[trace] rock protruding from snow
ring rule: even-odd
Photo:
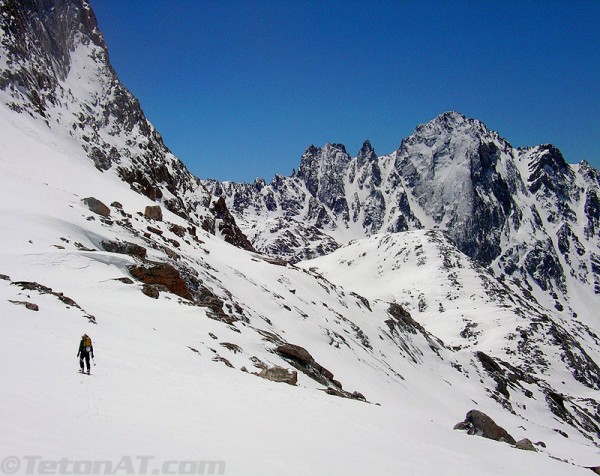
[[[286,383],[290,385],[297,385],[298,376],[297,371],[293,371],[279,366],[272,367],[267,367],[261,370],[261,371],[258,375],[263,378],[273,381]]]
[[[161,208],[158,204],[153,206],[146,206],[145,209],[144,214],[145,218],[151,220],[162,221],[163,217]]]
[[[113,253],[125,254],[137,257],[143,260],[146,258],[147,250],[142,246],[129,242],[121,242],[106,240],[102,240],[99,245],[106,251]]]
[[[83,203],[88,207],[90,211],[104,217],[110,217],[110,208],[103,203],[99,200],[93,197],[89,197],[82,200]]]
[[[496,424],[493,419],[484,413],[478,410],[472,410],[467,413],[464,421],[457,424],[454,428],[456,430],[466,430],[471,435],[475,435],[502,442],[505,442],[513,445],[516,444],[516,440],[503,428]]]

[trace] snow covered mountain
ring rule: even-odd
[[[568,398],[575,407],[582,405],[575,414],[591,416],[577,423],[597,433],[598,425],[594,415],[598,405],[593,396],[600,387],[600,369],[596,363],[600,360],[600,340],[593,330],[597,325],[594,315],[581,319],[545,309],[533,299],[529,291],[511,281],[497,279],[491,271],[465,255],[441,231],[424,230],[394,234],[381,234],[356,241],[332,254],[314,260],[301,263],[302,267],[318,272],[350,291],[360,292],[370,300],[382,300],[400,303],[404,308],[414,310],[413,318],[448,346],[460,353],[465,351],[474,352],[497,382],[493,397],[512,411],[521,405],[526,407],[532,395],[527,387],[533,385],[545,390],[546,399],[552,408],[557,409],[552,401],[561,388],[580,389],[584,392],[576,397],[574,393]],[[523,392],[526,398],[519,403],[515,403],[514,392]]]
[[[231,243],[252,250],[250,244],[221,206],[211,203],[211,196],[188,170],[165,146],[160,135],[146,118],[138,102],[121,83],[110,63],[106,46],[92,10],[87,2],[64,0],[51,1],[37,0],[23,2],[6,0],[0,4],[0,20],[2,27],[0,66],[0,87],[3,103],[13,111],[39,118],[57,134],[67,134],[76,140],[98,169],[110,175],[115,175],[130,184],[132,189],[160,203],[169,210],[186,219],[190,225],[223,235]]]
[[[301,159],[299,170],[288,177],[276,176],[270,184],[258,179],[254,184],[204,182],[213,193],[224,197],[233,214],[259,250],[295,262],[306,258],[306,244],[285,239],[289,235],[303,235],[297,230],[298,224],[317,228],[311,234],[311,250],[323,249],[323,255],[338,245],[376,233],[426,229],[438,229],[446,232],[462,252],[484,265],[490,265],[498,274],[513,278],[552,297],[557,308],[569,308],[576,313],[590,310],[572,308],[570,297],[574,288],[583,289],[592,297],[600,294],[599,282],[600,234],[598,225],[599,215],[600,173],[584,162],[576,166],[568,164],[554,146],[545,145],[523,150],[516,149],[479,121],[467,118],[455,112],[448,112],[417,128],[394,153],[379,158],[367,140],[354,159],[340,144],[327,144],[323,148],[309,147]]]
[[[124,459],[174,463],[182,473],[208,474],[209,466],[227,474],[440,474],[472,475],[489,474],[589,474],[584,468],[599,466],[600,416],[599,324],[594,313],[573,311],[593,308],[598,272],[592,266],[598,239],[598,173],[588,166],[568,167],[551,147],[515,152],[497,136],[457,114],[441,115],[433,130],[416,130],[434,141],[427,147],[407,139],[396,153],[379,159],[368,142],[353,160],[340,144],[308,149],[296,174],[250,185],[206,183],[211,192],[169,152],[131,94],[118,81],[89,4],[83,0],[0,0],[0,216],[4,225],[0,255],[0,368],[4,383],[0,399],[2,471],[23,473],[110,474]],[[517,439],[530,438],[532,452],[452,430],[471,408],[490,415]],[[555,247],[560,276],[527,269],[532,236]],[[83,331],[94,339],[97,363],[92,376],[77,375],[76,345]],[[468,234],[458,218],[469,211],[480,218],[484,232]],[[464,177],[453,186],[436,182],[432,196],[425,192],[429,174]],[[481,135],[489,134],[487,152],[472,156]],[[448,149],[427,160],[433,146],[448,139]],[[451,138],[450,125],[473,140],[465,143]],[[294,266],[281,258],[320,257]],[[173,464],[149,470],[165,475]],[[468,151],[455,162],[449,151]]]

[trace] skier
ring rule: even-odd
[[[83,373],[84,371],[84,358],[87,365],[87,374],[90,375],[90,354],[93,360],[94,354],[92,342],[90,337],[84,334],[81,339],[77,356],[80,358],[80,372]]]

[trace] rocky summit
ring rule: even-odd
[[[287,177],[277,176],[268,184],[259,178],[253,184],[209,181],[203,182],[213,194],[224,197],[235,218],[259,251],[296,262],[319,253],[324,255],[343,244],[379,233],[396,233],[410,230],[431,229],[443,231],[463,253],[493,270],[497,275],[516,280],[552,298],[556,307],[577,312],[570,299],[570,289],[583,288],[598,296],[598,261],[600,257],[600,233],[598,229],[600,178],[598,171],[585,162],[575,165],[568,165],[558,149],[549,144],[518,150],[479,121],[454,112],[447,112],[420,126],[391,154],[379,157],[368,140],[353,159],[342,144],[327,144],[321,148],[310,146],[301,158],[298,172]],[[294,240],[285,238],[293,236],[304,237]]]
[[[120,83],[89,1],[81,0],[0,0],[0,215],[4,223],[0,256],[0,371],[3,379],[0,446],[31,474],[59,468],[83,474],[114,474],[137,458],[149,463],[165,456],[167,471],[193,474],[214,467],[227,474],[440,474],[519,474],[576,475],[600,465],[600,321],[600,173],[585,162],[573,166],[552,144],[518,150],[479,121],[449,111],[420,126],[393,152],[380,156],[367,140],[354,157],[341,143],[307,147],[294,173],[246,184],[195,178],[169,150],[133,95]],[[76,348],[83,332],[92,337],[96,356],[91,376],[77,374]]]

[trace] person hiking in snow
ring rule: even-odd
[[[87,373],[90,374],[90,354],[93,360],[94,356],[93,345],[90,337],[84,334],[81,339],[77,355],[80,359],[80,372],[84,373],[84,359],[87,366]]]

